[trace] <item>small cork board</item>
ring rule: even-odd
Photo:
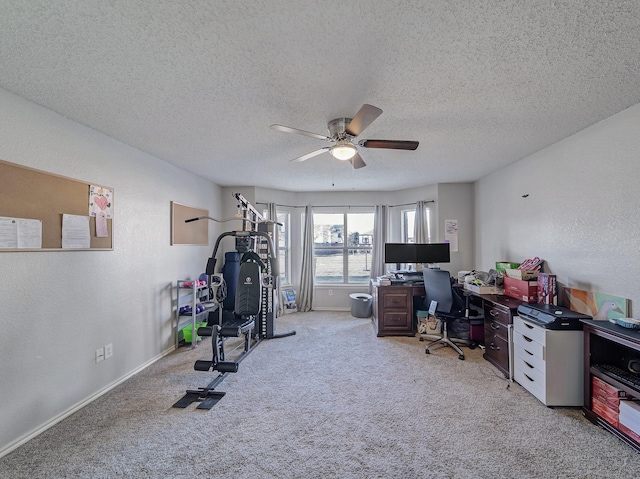
[[[209,224],[207,219],[185,223],[185,220],[209,215],[208,210],[200,209],[171,201],[171,217],[172,221],[171,228],[171,245],[208,245],[208,228]]]

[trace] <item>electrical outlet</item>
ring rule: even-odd
[[[96,352],[96,359],[95,357],[96,363],[98,363],[104,360],[104,348],[100,347],[102,348],[97,349]]]
[[[328,290],[328,295],[331,296],[333,295],[333,290],[331,289]]]
[[[105,359],[108,359],[112,357],[113,353],[113,347],[112,342],[104,347],[104,352]]]

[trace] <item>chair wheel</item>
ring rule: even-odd
[[[420,342],[423,342],[424,340],[423,336],[422,338],[421,336],[419,339]]]
[[[462,360],[466,359],[465,358],[465,357],[462,353],[460,356],[459,354],[459,359]]]
[[[471,342],[473,343],[470,343],[468,347],[469,347],[470,350],[476,349],[477,345],[475,342]]]
[[[425,352],[425,354],[430,354],[430,353],[429,349],[426,349]]]

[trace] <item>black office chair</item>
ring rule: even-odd
[[[448,336],[448,323],[458,319],[463,319],[467,317],[466,310],[467,306],[461,296],[454,293],[450,275],[448,271],[437,269],[424,269],[423,272],[425,292],[426,291],[425,304],[429,309],[429,313],[435,317],[442,325],[442,336],[425,335],[421,336],[420,340],[437,338],[426,345],[425,354],[430,354],[430,348],[438,344],[452,347],[459,355],[459,359],[464,361],[465,355],[458,345],[473,347],[473,343],[469,340],[458,338],[452,338]]]

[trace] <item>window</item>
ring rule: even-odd
[[[374,212],[364,212],[362,213],[314,213],[314,245],[315,267],[315,279],[317,283],[360,283],[367,282],[370,276],[371,256],[373,242]]]
[[[290,220],[291,214],[286,211],[277,211],[277,222],[282,224],[280,225],[276,225],[277,231],[277,241],[280,284],[286,285],[291,284],[291,278],[290,273],[291,269],[290,252]],[[262,214],[266,219],[269,215],[265,209]]]
[[[402,211],[402,242],[407,243],[414,243],[415,241],[414,235],[415,229],[415,209]],[[431,242],[431,231],[430,210],[428,207],[425,212],[425,222],[427,233],[427,242]]]
[[[407,243],[414,243],[415,219],[415,209],[411,210],[402,210],[402,242]]]
[[[277,221],[282,225],[277,225],[278,231],[278,252],[280,284],[291,284],[290,268],[290,218],[291,216],[289,212],[283,212],[277,211]]]

